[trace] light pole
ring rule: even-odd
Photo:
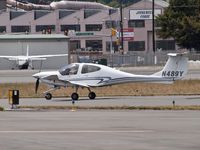
[[[155,7],[155,0],[152,0],[152,44],[154,54],[155,52],[155,21],[154,23],[155,17],[155,9],[154,11]]]
[[[124,44],[123,31],[123,5],[122,7],[123,3],[123,0],[120,0],[120,28],[121,36],[121,40],[120,44],[121,48],[120,50],[122,50],[122,55],[124,52]]]

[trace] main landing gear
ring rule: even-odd
[[[78,100],[79,99],[79,95],[78,94],[74,92],[74,94],[73,92],[71,96],[72,100]]]
[[[91,99],[95,99],[96,98],[96,94],[94,92],[90,92],[88,95],[89,98]]]
[[[77,92],[78,92],[78,88],[80,87],[76,87],[76,92],[72,93],[71,97],[73,101],[80,99],[79,98],[79,96]],[[90,100],[91,99],[95,99],[96,97],[96,96],[95,92],[93,92],[89,89],[91,88],[88,88],[89,92],[88,96]]]

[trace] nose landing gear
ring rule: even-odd
[[[50,93],[46,93],[45,96],[46,100],[51,100],[52,98],[52,94]]]

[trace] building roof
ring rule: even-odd
[[[168,7],[169,5],[169,3],[165,1],[161,0],[155,0],[155,4],[159,5],[163,7]],[[151,0],[147,0],[151,2],[153,1]]]
[[[69,39],[69,37],[62,34],[2,34],[4,35],[0,35],[0,40],[25,40],[29,39],[27,40],[40,39]]]

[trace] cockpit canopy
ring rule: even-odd
[[[65,75],[76,75],[78,71],[79,67],[79,65],[77,64],[72,64],[65,66],[60,69],[59,72],[60,74],[64,76]]]
[[[59,70],[60,74],[64,76],[65,75],[75,75],[77,74],[80,67],[80,65],[78,64],[70,64],[68,65],[63,67]],[[81,74],[85,74],[95,72],[100,70],[101,68],[97,66],[89,64],[84,64],[82,65]]]

